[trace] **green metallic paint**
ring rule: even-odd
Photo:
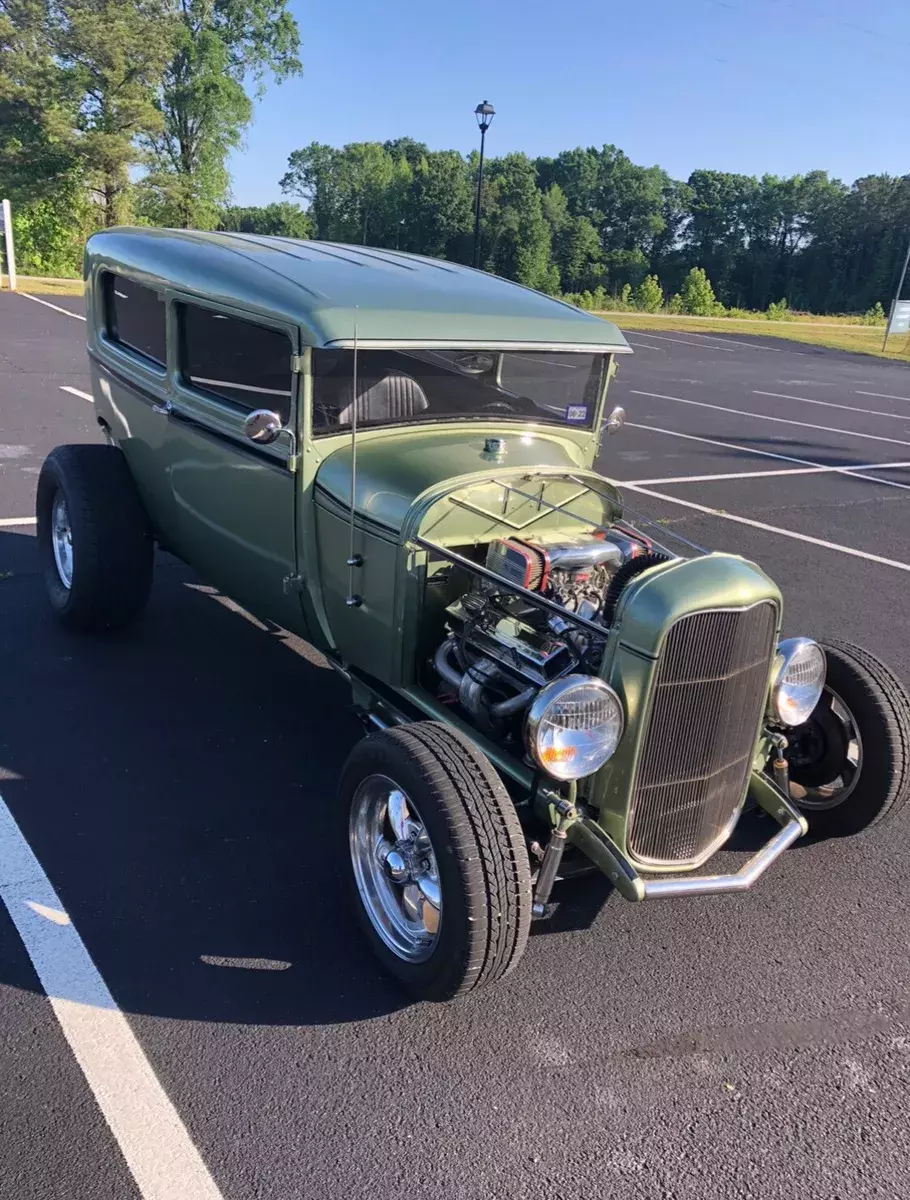
[[[413,503],[429,489],[441,484],[451,487],[462,477],[493,476],[521,469],[558,467],[571,470],[584,466],[583,446],[540,428],[503,429],[502,425],[470,422],[462,426],[399,427],[381,437],[358,436],[355,506],[358,513],[387,529],[400,530]],[[316,478],[317,490],[346,508],[350,506],[351,464],[352,455],[350,437],[346,437],[343,444],[322,463]],[[502,464],[492,464],[484,455],[485,437],[499,436],[506,444]]]
[[[357,337],[364,342],[394,342],[486,345],[502,341],[549,345],[566,343],[629,353],[629,346],[616,326],[568,304],[490,274],[441,260],[367,247],[230,233],[122,227],[99,232],[88,240],[85,262],[86,277],[94,276],[99,268],[118,269],[166,294],[174,290],[206,297],[217,304],[230,304],[300,326],[305,344],[320,346]]]
[[[361,606],[347,606],[351,445],[348,434],[313,438],[311,346],[350,336],[355,320],[362,338],[475,339],[480,346],[496,339],[589,342],[609,351],[628,348],[614,327],[550,299],[474,271],[404,255],[250,237],[151,230],[111,230],[91,238],[86,256],[88,335],[97,415],[123,450],[157,532],[207,578],[259,615],[270,617],[351,667],[355,695],[368,698],[372,685],[400,698],[403,712],[451,722],[473,737],[502,773],[530,795],[533,779],[526,764],[470,727],[418,685],[427,583],[441,567],[410,540],[419,535],[449,547],[469,547],[497,536],[580,531],[577,521],[535,503],[538,493],[555,505],[568,502],[594,527],[621,516],[621,497],[612,484],[589,470],[598,451],[606,386],[594,431],[488,421],[363,430],[359,436],[354,550],[364,558],[353,579]],[[602,674],[619,692],[626,710],[626,732],[610,764],[579,786],[585,811],[568,835],[630,899],[639,898],[640,881],[625,854],[628,807],[657,657],[671,622],[694,611],[780,600],[779,590],[758,568],[733,555],[713,555],[652,568],[626,588],[620,603],[620,621],[608,638]],[[303,356],[290,426],[279,444],[255,448],[242,439],[242,415],[184,387],[179,371],[174,303],[182,297],[259,320],[288,332],[290,350]],[[169,361],[163,372],[105,339],[98,281],[102,269],[120,270],[159,291],[167,306]],[[482,457],[487,436],[503,437],[507,451],[501,463]],[[765,807],[775,798],[756,773],[749,787]],[[173,404],[178,416],[153,414],[154,402]],[[757,733],[755,767],[764,766],[765,748]],[[532,494],[529,500],[505,489],[506,484]]]
[[[599,810],[599,824],[612,841],[626,854],[631,793],[647,725],[647,715],[658,656],[669,628],[677,620],[692,613],[708,609],[745,608],[764,601],[773,601],[780,615],[782,599],[778,588],[758,567],[735,555],[714,554],[692,559],[674,561],[648,570],[625,589],[617,611],[618,623],[610,637],[601,673],[621,697],[626,717],[626,729],[615,754],[602,770],[583,784],[584,799]],[[649,873],[681,869],[648,867]],[[762,730],[756,728],[756,747]]]

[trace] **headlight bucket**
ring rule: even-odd
[[[808,719],[821,697],[826,675],[826,661],[824,652],[818,643],[808,638],[792,638],[779,642],[778,654],[783,660],[776,674],[771,694],[770,712],[773,720],[789,727],[798,726]]]
[[[549,684],[540,691],[530,707],[526,723],[526,742],[531,757],[543,771],[559,781],[571,781],[593,774],[608,761],[615,751],[622,735],[624,723],[622,704],[614,690],[598,678],[573,673]]]

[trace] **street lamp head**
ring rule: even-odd
[[[490,125],[495,114],[495,109],[486,99],[474,109],[478,125],[482,132],[486,132]]]

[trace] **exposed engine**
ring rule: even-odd
[[[506,582],[535,592],[560,608],[604,629],[602,635],[518,594],[497,587],[493,580],[476,578],[472,588],[446,609],[450,634],[435,653],[434,666],[445,686],[455,690],[459,703],[484,730],[504,729],[510,718],[526,709],[540,688],[572,671],[595,673],[599,667],[616,600],[631,576],[670,557],[638,532],[618,523],[609,529],[551,542],[513,537],[492,540],[487,551],[485,567]]]

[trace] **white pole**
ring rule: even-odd
[[[10,290],[16,290],[17,284],[12,219],[10,201],[6,199],[2,199],[2,221],[5,237],[6,263]]]

